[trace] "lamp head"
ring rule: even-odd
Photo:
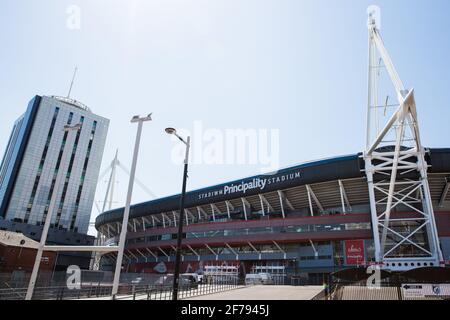
[[[137,122],[139,121],[140,117],[137,115],[136,115],[132,117],[131,121],[132,123]]]
[[[152,120],[152,113],[148,114],[147,116],[141,117],[138,115],[133,116],[131,120],[131,123],[141,122],[150,121]]]
[[[168,127],[170,128],[166,128],[165,131],[167,134],[176,134],[176,129],[172,128]]]

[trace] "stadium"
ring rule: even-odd
[[[270,274],[276,284],[319,284],[329,275],[356,268],[360,270],[373,266],[389,273],[424,271],[428,277],[436,270],[445,274],[450,263],[450,202],[447,196],[450,188],[450,148],[426,148],[422,145],[414,89],[405,89],[380,35],[379,7],[371,6],[368,10],[369,49],[366,142],[363,152],[306,163],[263,175],[259,175],[188,192],[185,196],[177,195],[132,205],[128,221],[123,208],[107,211],[97,217],[95,225],[102,245],[118,245],[122,224],[127,222],[123,272],[168,274],[177,272],[175,264],[178,242],[177,222],[182,221],[183,229],[181,244],[181,272],[202,274],[207,276],[228,275],[243,279],[250,274]],[[114,270],[117,252],[104,253],[99,263],[101,270]],[[383,84],[382,74],[389,85]],[[390,97],[397,97],[396,102],[390,101]]]
[[[183,237],[181,273],[230,272],[242,277],[249,273],[270,273],[277,283],[285,283],[295,276],[301,283],[320,284],[324,275],[344,269],[370,265],[376,262],[367,175],[361,153],[311,162],[280,170],[275,173],[251,177],[186,193],[185,223]],[[174,267],[180,194],[131,206],[125,253],[124,272],[171,273]],[[425,158],[428,165],[428,179],[441,248],[445,261],[438,262],[450,264],[450,201],[446,197],[449,185],[450,167],[450,149],[427,149]],[[102,213],[96,220],[96,227],[107,244],[117,243],[122,221],[123,208]],[[421,204],[410,202],[414,204],[399,204],[391,211],[391,220],[405,218],[393,227],[399,234],[406,233],[417,225],[419,218],[413,209]],[[405,259],[424,256],[416,245],[409,243],[402,245],[395,255]],[[110,253],[102,256],[101,268],[105,270],[114,269],[115,253]],[[413,234],[415,242],[429,248],[426,227]],[[411,262],[411,267],[437,266],[436,263],[426,262]],[[395,237],[388,237],[387,247],[393,247],[396,242]],[[377,198],[383,198],[381,192],[376,193]],[[381,181],[381,175],[374,178]],[[411,179],[415,173],[409,173]]]

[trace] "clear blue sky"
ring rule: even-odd
[[[136,127],[128,122],[133,114],[154,113],[154,121],[145,125],[137,173],[140,179],[155,193],[161,196],[178,193],[181,187],[182,167],[171,162],[172,143],[162,131],[167,126],[191,129],[195,120],[201,120],[204,127],[222,129],[248,128],[280,129],[280,166],[284,167],[304,161],[362,151],[364,143],[367,84],[367,50],[366,7],[374,2],[382,9],[382,32],[385,43],[406,86],[415,87],[423,144],[432,147],[450,147],[450,113],[449,108],[450,58],[450,4],[448,0],[433,1],[297,0],[216,0],[212,1],[160,0],[84,0],[0,0],[0,152],[4,151],[13,122],[23,111],[33,95],[66,95],[74,66],[80,68],[71,96],[85,103],[96,113],[111,119],[111,124],[104,157],[104,168],[110,162],[117,147],[122,162],[129,166]],[[192,165],[188,190],[260,173],[259,165]],[[67,7],[73,4],[81,7],[81,30],[71,30],[66,27]],[[118,186],[117,206],[124,204],[127,178],[121,175]],[[148,200],[148,196],[136,186],[133,202]],[[101,182],[99,194],[105,189],[105,183]]]

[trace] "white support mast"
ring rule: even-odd
[[[102,207],[100,213],[111,210],[114,202],[114,193],[116,182],[117,168],[120,168],[128,177],[130,174],[130,172],[126,166],[122,164],[118,158],[118,150],[116,150],[115,156],[110,165],[105,170],[101,175],[102,179],[106,174],[110,174],[106,190]],[[101,258],[104,253],[100,252],[94,252],[93,257],[91,261],[91,270],[99,270]],[[149,189],[137,178],[133,181],[142,188],[141,189],[147,193],[151,199],[156,198],[155,194]],[[95,244],[99,246],[103,245],[105,235],[102,236],[102,232],[98,231],[96,241],[95,239]]]
[[[439,266],[443,259],[439,243],[427,175],[428,166],[425,160],[426,151],[421,144],[414,93],[414,89],[406,90],[396,70],[380,36],[380,22],[379,7],[372,6],[368,8],[369,54],[367,127],[366,146],[364,154],[366,176],[368,182],[376,262],[383,268],[398,271],[427,266]],[[389,105],[389,96],[380,96],[380,92],[385,88],[380,83],[380,73],[385,70],[393,87],[398,103]]]
[[[104,200],[101,212],[105,212],[107,207],[107,210],[111,210],[112,206],[114,190],[116,173],[116,168],[118,164],[118,150],[116,150],[115,156],[110,166],[109,167],[111,171],[110,174],[110,178],[109,178]],[[99,270],[102,253],[100,252],[93,252],[93,256],[92,260],[91,270]],[[97,230],[97,236],[95,241],[95,245],[99,246],[103,245],[104,239],[101,232]]]

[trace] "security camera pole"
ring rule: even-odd
[[[34,264],[27,291],[26,295],[25,300],[31,300],[33,295],[35,285],[37,278],[42,257],[47,238],[48,232],[50,227],[51,221],[56,205],[58,190],[58,188],[62,181],[64,176],[63,172],[64,172],[63,168],[66,161],[67,155],[67,149],[70,149],[67,142],[64,147],[63,152],[60,163],[51,198],[42,233]],[[82,125],[83,124],[79,123],[73,126],[65,125],[63,131],[70,133],[70,131],[77,131],[82,129]]]
[[[116,266],[114,276],[112,292],[112,297],[114,300],[118,292],[122,263],[127,231],[130,210],[130,206],[135,176],[136,166],[139,149],[140,141],[142,130],[143,122],[150,121],[152,120],[150,113],[148,116],[144,117],[135,116],[131,119],[131,123],[138,123],[138,126],[134,150],[132,163],[131,170],[129,177],[129,182],[127,194],[126,203],[124,211],[122,224],[120,236],[119,241],[119,247],[117,255]]]
[[[185,200],[186,186],[188,170],[188,161],[190,145],[190,137],[188,136],[186,141],[177,134],[175,128],[165,128],[166,133],[175,135],[179,140],[185,144],[186,148],[185,158],[184,163],[184,170],[183,177],[182,192],[180,202],[180,213],[178,227],[177,245],[176,252],[175,268],[174,273],[173,287],[172,300],[177,300],[178,296],[180,267],[181,249],[182,241],[184,213],[185,209]]]

